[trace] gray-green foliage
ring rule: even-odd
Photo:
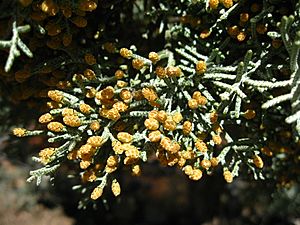
[[[30,31],[30,27],[29,25],[19,26],[17,28],[16,22],[17,21],[13,22],[12,33],[12,37],[10,41],[2,40],[0,42],[0,48],[4,49],[7,48],[9,49],[9,54],[4,68],[6,72],[10,71],[12,66],[15,59],[16,58],[20,56],[20,50],[26,55],[32,59],[33,55],[29,48],[26,45],[20,38],[20,34],[25,33]]]
[[[82,147],[90,137],[98,135],[103,138],[103,148],[98,146],[92,158],[87,160],[92,166],[82,167],[81,175],[99,163],[105,165],[108,157],[116,154],[120,165],[128,155],[117,154],[112,149],[118,133],[116,127],[117,122],[124,122],[126,131],[133,135],[133,142],[139,151],[138,158],[145,163],[154,151],[159,156],[162,144],[150,143],[149,131],[143,123],[151,110],[162,110],[172,115],[179,111],[185,120],[192,122],[192,131],[187,135],[182,133],[183,124],[179,122],[175,130],[167,130],[161,122],[159,129],[163,137],[171,138],[172,143],[180,143],[180,150],[191,148],[195,158],[187,160],[187,164],[197,169],[211,174],[212,170],[202,167],[200,162],[215,157],[219,160],[224,172],[230,170],[234,178],[246,171],[252,173],[255,179],[280,178],[276,173],[293,165],[293,160],[297,160],[297,143],[300,135],[299,90],[300,86],[299,57],[300,40],[299,17],[299,2],[285,1],[290,4],[285,14],[281,12],[282,3],[275,1],[263,1],[258,12],[251,12],[251,1],[235,1],[231,7],[227,8],[220,4],[217,9],[211,9],[208,1],[156,1],[136,1],[130,9],[121,1],[100,3],[102,8],[90,16],[86,35],[83,31],[76,33],[78,48],[72,52],[69,48],[48,51],[49,62],[39,62],[32,72],[38,76],[39,67],[52,66],[56,70],[68,71],[66,79],[72,84],[57,94],[63,96],[59,101],[52,97],[57,104],[56,108],[48,111],[55,121],[64,122],[63,129],[57,132],[44,125],[43,130],[27,131],[24,136],[45,134],[50,144],[56,147],[55,153],[42,169],[31,171],[29,181],[36,179],[39,185],[42,175],[51,175],[67,160],[67,155]],[[133,98],[127,102],[128,110],[117,112],[114,118],[107,116],[105,110],[111,110],[115,101],[122,101],[119,94],[127,88],[132,94],[147,88],[155,91],[158,98],[151,102],[145,95],[142,101]],[[5,68],[6,72],[12,68],[13,59],[20,54],[18,47],[28,56],[32,58],[32,53],[21,40],[18,34],[26,30],[28,26],[17,27],[13,22],[13,36],[11,41],[1,41],[2,47],[10,47],[10,52]],[[106,185],[106,180],[112,179],[103,167],[97,174],[95,182],[82,185],[82,192],[87,195],[96,187]],[[253,157],[262,154],[264,148],[270,148],[273,158],[262,157],[270,164],[263,170],[256,166]],[[71,126],[65,122],[63,112],[66,108],[76,110],[80,125]],[[207,102],[195,109],[188,106],[188,102],[196,91],[200,91]],[[101,92],[109,86],[114,89],[112,102],[100,100]],[[84,54],[91,52],[96,56],[97,64],[88,66],[83,63]],[[129,86],[121,87],[113,75],[118,68],[125,73],[123,81]],[[95,73],[95,79],[90,79],[80,74],[87,67],[92,68]],[[195,143],[202,138],[208,148],[207,152],[200,152]],[[146,55],[152,51],[156,51],[159,58],[158,62],[152,62]],[[133,52],[128,56],[120,57],[119,50],[125,46]],[[250,19],[243,25],[239,20],[240,13],[249,13]],[[95,120],[101,123],[101,130],[94,131],[88,126]],[[82,103],[91,105],[91,113],[79,112]],[[205,62],[206,68],[203,73],[196,72],[199,60]],[[106,52],[104,45],[108,42],[114,42],[115,50]],[[160,77],[156,72],[157,66],[161,66],[168,76]],[[144,65],[139,69],[133,68],[133,60],[140,60]],[[164,151],[167,160],[181,155]],[[218,119],[214,123],[210,119],[210,113],[218,113]],[[238,27],[239,33],[230,35],[229,28]],[[213,141],[213,137],[220,135],[222,142],[217,144]],[[84,161],[80,155],[71,160],[76,163]],[[95,90],[97,96],[87,97],[87,92]],[[292,130],[293,134],[283,141],[284,132],[290,134]],[[107,22],[102,14],[105,9],[109,17]],[[273,41],[283,42],[281,46],[273,46]],[[103,21],[91,23],[99,15]],[[100,38],[92,35],[94,31],[101,33]],[[219,125],[221,130],[217,132],[214,125]],[[40,162],[41,158],[33,158]],[[50,87],[55,90],[55,84]],[[282,77],[285,70],[287,75]],[[262,25],[263,32],[259,31]]]

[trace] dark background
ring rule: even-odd
[[[82,196],[79,192],[72,190],[72,186],[79,181],[67,178],[69,168],[62,167],[57,174],[53,183],[45,178],[37,188],[34,183],[25,182],[31,167],[38,167],[31,160],[30,156],[43,141],[41,138],[30,138],[25,145],[16,140],[8,142],[4,134],[1,138],[0,177],[0,225],[7,225],[21,224],[26,225],[65,225],[128,224],[144,225],[148,224],[152,225],[166,224],[231,225],[266,224],[271,225],[300,224],[300,202],[299,187],[296,183],[281,189],[272,180],[258,181],[252,180],[242,175],[235,179],[232,184],[226,184],[219,170],[212,176],[204,175],[200,181],[196,182],[190,180],[179,170],[175,168],[166,168],[161,166],[155,161],[143,166],[143,175],[139,177],[132,177],[129,171],[122,171],[118,177],[123,191],[120,196],[115,198],[107,187],[104,193],[106,202],[99,200],[94,204],[88,204],[86,210],[77,210],[78,202]]]

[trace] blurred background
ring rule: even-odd
[[[40,166],[32,162],[31,158],[45,141],[39,137],[31,138],[21,143],[16,139],[7,138],[9,134],[5,133],[0,138],[0,224],[5,225],[86,225],[107,224],[156,225],[169,223],[173,225],[177,224],[210,225],[241,225],[260,224],[277,225],[300,224],[300,197],[298,184],[290,184],[283,188],[270,181],[257,181],[250,178],[244,179],[241,175],[231,184],[226,184],[219,170],[212,176],[205,175],[200,181],[196,182],[190,180],[180,171],[174,168],[166,168],[161,166],[155,161],[143,166],[143,176],[137,177],[132,177],[129,171],[124,171],[118,176],[123,192],[117,198],[107,193],[105,201],[99,200],[96,205],[88,205],[86,210],[78,209],[78,203],[82,194],[71,188],[78,183],[76,180],[67,178],[67,172],[70,173],[69,168],[61,168],[53,181],[45,179],[38,188],[34,183],[26,183],[30,169]]]

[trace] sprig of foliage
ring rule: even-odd
[[[17,136],[46,135],[50,146],[41,150],[35,160],[43,164],[43,168],[31,172],[30,181],[36,178],[38,184],[44,175],[50,175],[68,160],[72,162],[83,182],[75,188],[82,189],[84,203],[104,197],[103,192],[109,185],[115,197],[121,193],[121,187],[117,180],[118,170],[124,167],[130,168],[133,175],[140,175],[143,164],[154,158],[164,166],[176,166],[192,180],[200,180],[205,174],[210,175],[220,170],[228,184],[236,177],[252,172],[254,179],[297,180],[297,170],[288,175],[283,171],[292,166],[298,155],[299,121],[299,4],[289,0],[290,6],[283,10],[280,1],[253,2],[224,0],[188,1],[108,1],[84,0],[68,2],[47,0],[29,2],[21,1],[24,14],[29,14],[34,36],[28,41],[33,53],[42,57],[18,66],[11,81],[7,73],[0,77],[5,82],[21,89],[13,89],[12,99],[16,101],[25,100],[37,104],[49,100],[39,118],[40,127],[33,131],[18,127],[12,131]],[[31,52],[20,43],[15,22],[12,42],[29,56]],[[12,60],[8,60],[6,71],[11,70]],[[17,56],[12,52],[11,59]]]

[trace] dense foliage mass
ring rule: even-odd
[[[82,183],[74,187],[83,191],[82,204],[98,199],[110,190],[116,196],[120,195],[122,183],[118,182],[118,171],[124,169],[137,176],[142,173],[144,164],[156,161],[167,167],[176,167],[195,182],[221,171],[226,182],[231,183],[237,177],[252,174],[249,179],[273,179],[281,186],[290,186],[299,181],[300,87],[299,51],[300,47],[300,2],[289,0],[282,1],[272,0],[257,1],[239,0],[80,0],[73,1],[51,0],[20,0],[0,2],[2,13],[0,17],[0,37],[1,59],[0,77],[1,117],[8,121],[11,110],[19,105],[35,110],[36,121],[34,130],[13,126],[12,133],[18,137],[38,135],[48,137],[49,146],[41,150],[34,159],[42,164],[42,168],[31,171],[29,181],[36,179],[39,184],[43,175],[52,176],[60,166],[68,163],[71,175],[80,176]],[[10,129],[5,125],[1,124],[0,130]]]

